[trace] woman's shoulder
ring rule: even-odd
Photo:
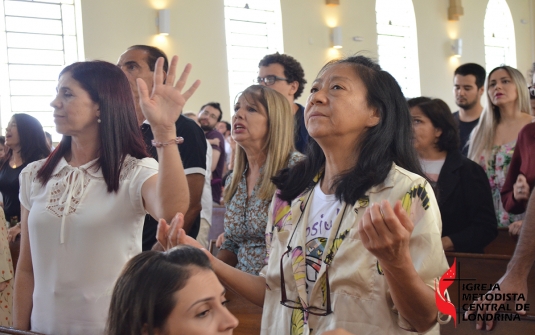
[[[460,155],[461,169],[461,178],[463,178],[463,174],[467,177],[476,177],[476,176],[480,177],[487,182],[488,182],[488,178],[486,173],[483,167],[479,164],[473,161],[462,155]]]
[[[387,190],[391,190],[386,193],[391,195],[398,194],[412,193],[413,191],[420,192],[419,189],[431,189],[431,186],[427,179],[419,175],[401,167],[393,163],[391,169],[383,182],[372,187],[367,193],[382,193]]]
[[[305,157],[304,155],[297,151],[293,151],[295,152],[290,153],[290,155],[288,163],[288,167],[292,167],[295,165]]]
[[[411,183],[419,183],[427,180],[423,177],[422,176],[412,172],[399,166],[394,163],[393,164],[392,168],[384,182],[394,182],[392,183],[399,182],[400,180],[404,180]]]
[[[533,121],[522,128],[519,133],[518,138],[525,137],[535,137],[535,120]]]
[[[31,163],[30,163],[21,171],[20,176],[20,180],[27,180],[32,182],[36,180],[38,171],[45,165],[47,158],[43,158],[43,159],[35,161]]]
[[[22,170],[21,174],[30,174],[37,173],[37,171],[43,167],[46,162],[47,158],[44,158],[30,163]]]
[[[143,169],[158,170],[158,162],[153,158],[149,157],[141,158],[137,158],[127,155],[124,160],[121,171],[121,175],[122,179],[130,174],[130,173],[138,168]]]

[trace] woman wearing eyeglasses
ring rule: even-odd
[[[327,63],[313,83],[304,114],[307,129],[312,139],[307,157],[292,168],[281,171],[274,181],[279,189],[273,199],[266,234],[269,261],[258,277],[238,272],[211,257],[213,267],[220,280],[249,300],[263,307],[262,334],[319,334],[337,328],[360,334],[404,334],[429,331],[438,335],[437,319],[438,315],[434,291],[436,280],[449,269],[442,249],[440,212],[431,187],[423,175],[412,142],[412,126],[410,113],[400,88],[393,77],[365,56],[355,56]],[[184,243],[195,243],[180,230],[176,237],[177,220],[168,226],[161,221],[159,240],[169,245],[175,238]]]
[[[535,146],[535,123],[529,123],[519,132],[515,150],[512,157],[504,184],[501,190],[501,198],[504,210],[514,214],[520,214],[525,212],[528,199],[535,183],[535,158],[533,154],[533,149]],[[522,223],[522,219],[509,225],[509,233],[514,236],[519,234]],[[534,62],[532,73],[532,84],[529,90],[532,102],[535,101],[535,64]]]

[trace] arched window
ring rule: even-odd
[[[81,28],[81,11],[80,0],[2,0],[0,8],[0,127],[4,130],[13,113],[27,113],[37,118],[46,130],[53,135],[54,141],[59,141],[61,137],[56,132],[50,103],[56,90],[58,74],[65,65],[84,59],[84,55]]]
[[[411,0],[376,0],[376,13],[378,40],[378,61],[382,68],[392,74],[401,87],[403,92],[406,97],[415,97],[420,96],[420,82],[417,39],[416,23],[413,5]]]
[[[485,61],[487,73],[496,67],[503,64],[516,67],[516,46],[513,19],[508,5],[506,0],[488,0],[484,22]]]
[[[227,54],[230,102],[232,111],[236,95],[252,84],[258,73],[258,63],[265,55],[277,52],[283,53],[282,25],[280,5],[280,0],[224,0]]]

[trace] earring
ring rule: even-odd
[[[99,117],[97,120],[98,123],[101,123],[101,119]]]

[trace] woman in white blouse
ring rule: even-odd
[[[14,324],[16,328],[48,334],[103,334],[113,286],[122,268],[130,258],[141,252],[141,238],[144,216],[147,211],[154,217],[171,219],[177,212],[186,212],[189,201],[187,184],[177,146],[181,139],[176,137],[175,123],[185,103],[199,85],[198,80],[187,92],[181,93],[190,70],[189,64],[175,86],[176,55],[166,76],[163,72],[163,60],[159,59],[156,66],[152,94],[143,80],[138,79],[140,101],[145,117],[151,124],[155,137],[153,145],[158,148],[159,164],[147,155],[134,112],[134,103],[130,86],[121,69],[110,63],[98,61],[74,63],[60,72],[56,98],[51,102],[57,131],[65,136],[49,158],[30,164],[21,174],[22,233],[21,250],[16,277]]]

